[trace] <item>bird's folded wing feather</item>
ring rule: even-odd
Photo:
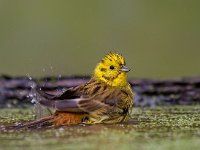
[[[96,96],[89,97],[87,96],[78,96],[77,92],[74,97],[73,94],[74,93],[70,91],[70,89],[68,90],[62,94],[57,96],[51,95],[40,90],[39,90],[37,94],[38,94],[39,103],[45,106],[53,108],[57,110],[57,111],[76,112],[99,113],[106,113],[109,111],[107,110],[112,110],[113,106],[113,101],[115,101],[112,96],[113,94],[114,93],[110,93],[109,99],[107,99],[105,100],[103,96],[100,95]],[[71,94],[69,97],[68,94]],[[110,99],[110,103],[109,101]]]
[[[79,94],[74,88],[70,88],[68,89],[64,92],[60,94],[55,95],[48,93],[44,92],[41,88],[37,87],[36,90],[37,95],[39,95],[39,98],[41,96],[50,100],[54,100],[59,99],[61,100],[66,99],[76,98],[80,96],[80,92]]]

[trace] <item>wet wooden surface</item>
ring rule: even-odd
[[[135,94],[134,101],[135,106],[147,107],[151,107],[159,105],[169,105],[186,104],[184,105],[200,103],[200,77],[193,77],[189,78],[184,78],[168,80],[163,80],[141,79],[128,79],[133,89]],[[1,75],[0,78],[0,108],[9,107],[28,107],[32,105],[31,101],[34,97],[34,87],[37,85],[41,86],[45,90],[49,92],[57,93],[61,93],[66,89],[87,82],[90,78],[86,76],[76,76],[54,77],[47,77],[38,79],[34,79],[30,77],[13,77],[5,75]]]

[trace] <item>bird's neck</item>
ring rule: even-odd
[[[106,78],[99,78],[95,76],[92,77],[96,80],[99,80],[104,83],[112,87],[124,87],[128,86],[127,77],[127,75],[123,74],[119,74],[117,77],[117,78],[110,79]]]

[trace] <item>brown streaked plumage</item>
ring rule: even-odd
[[[133,104],[133,93],[129,84],[127,81],[127,72],[130,70],[125,65],[124,58],[120,54],[114,53],[110,53],[104,57],[96,67],[94,73],[89,82],[84,84],[67,90],[60,95],[53,95],[46,93],[39,89],[37,90],[38,102],[42,105],[55,109],[57,111],[51,116],[49,116],[49,121],[47,116],[43,123],[47,122],[55,126],[58,126],[70,124],[87,123],[85,124],[108,123],[116,123],[126,121],[129,114],[132,108]],[[35,121],[35,125],[41,124],[41,120]],[[32,121],[31,125],[32,127],[34,123]],[[24,126],[28,126],[28,124]]]

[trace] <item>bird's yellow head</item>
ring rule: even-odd
[[[110,53],[106,55],[97,65],[94,72],[94,77],[97,79],[102,81],[111,86],[122,87],[127,85],[127,72],[131,70],[126,66],[126,65],[125,61],[122,55],[115,53]]]

